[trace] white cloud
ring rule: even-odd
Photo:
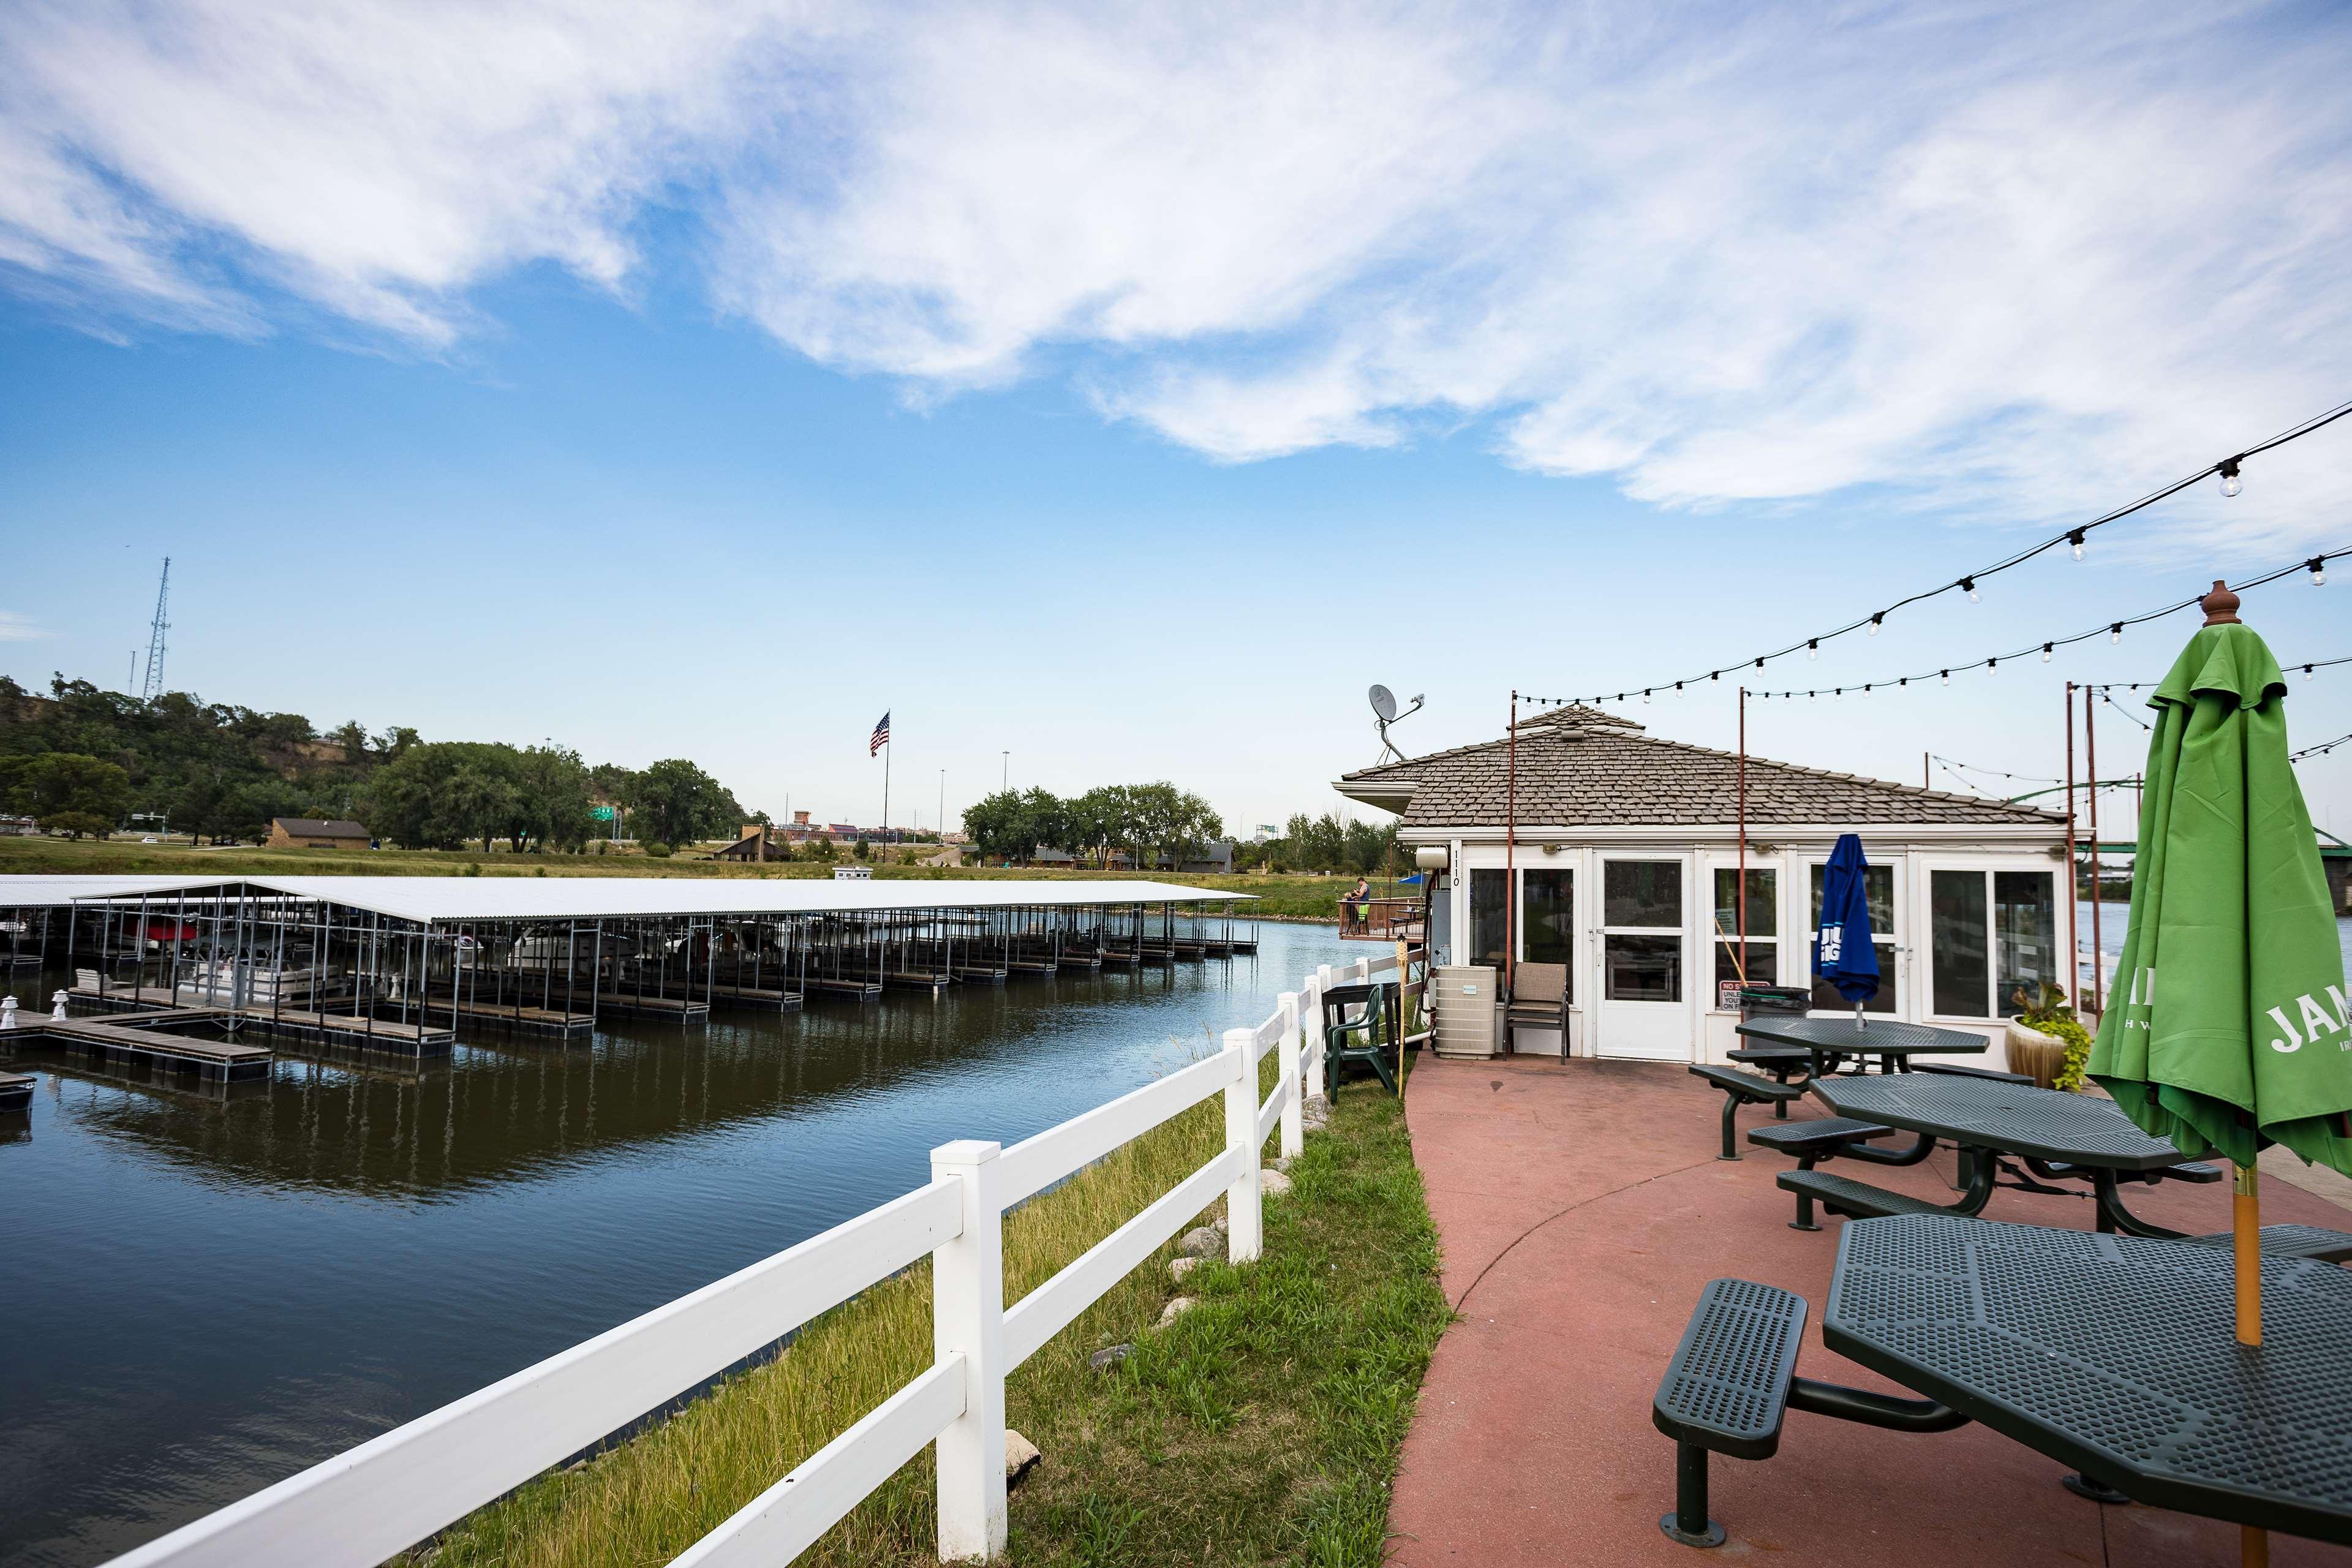
[[[35,624],[18,613],[0,609],[0,642],[20,642],[38,640],[52,635],[46,629]]]
[[[17,13],[0,48],[0,259],[92,311],[247,331],[281,310],[273,288],[433,351],[463,337],[473,285],[537,261],[625,295],[656,202],[699,218],[714,300],[822,363],[902,377],[917,397],[1068,373],[1102,410],[1221,459],[1247,460],[1331,443],[1385,445],[1482,420],[1503,459],[1542,473],[1609,475],[1634,498],[1672,507],[1809,498],[1856,485],[1892,485],[1894,504],[2049,514],[2095,507],[2342,397],[2352,279],[2352,21],[2316,8],[1971,5],[1773,13],[1744,7],[1491,9],[973,7],[841,19],[779,3],[654,7],[563,0],[444,9],[214,2],[173,14],[57,5]],[[2263,463],[2232,524],[2294,539],[2319,524],[2258,498],[2352,500],[2347,464],[2298,451]]]

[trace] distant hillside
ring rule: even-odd
[[[44,698],[0,676],[0,810],[36,816],[46,828],[78,835],[168,819],[171,831],[221,841],[260,839],[273,816],[357,817],[387,840],[417,848],[452,848],[473,839],[571,847],[611,828],[592,815],[599,805],[614,806],[641,836],[674,842],[730,832],[748,816],[732,794],[689,761],[672,758],[638,772],[610,764],[589,765],[567,747],[425,741],[415,729],[397,725],[374,735],[355,720],[322,733],[307,717],[203,701],[190,693],[169,693],[149,702],[59,677]]]

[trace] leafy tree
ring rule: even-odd
[[[715,836],[740,820],[734,797],[698,766],[682,758],[656,762],[632,779],[626,802],[638,826],[639,835],[676,844]]]
[[[0,774],[0,793],[12,811],[33,816],[46,828],[67,816],[78,819],[71,835],[78,837],[90,831],[87,821],[96,819],[100,834],[109,831],[130,807],[131,782],[125,768],[92,755],[72,752],[46,752],[33,756],[11,758]]]
[[[575,752],[551,742],[523,750],[517,758],[516,822],[520,829],[512,847],[520,850],[524,837],[575,852],[583,847],[593,830],[590,772]]]

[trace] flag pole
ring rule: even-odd
[[[889,738],[886,735],[882,748],[886,765],[885,784],[882,816],[882,837],[884,844],[887,845],[890,766]]]

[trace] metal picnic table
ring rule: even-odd
[[[1858,1029],[1852,1017],[1820,1017],[1763,1015],[1738,1024],[1735,1032],[1748,1040],[1809,1050],[1816,1078],[1839,1071],[1843,1058],[1877,1058],[1883,1073],[1904,1070],[1909,1058],[1916,1055],[1981,1054],[1988,1048],[1985,1037],[1971,1031],[1943,1029],[1890,1020],[1865,1019]]]
[[[2350,1545],[2352,1539],[2352,1269],[2267,1255],[2262,1260],[2265,1333],[2260,1348],[2235,1342],[2233,1263],[2228,1249],[1935,1215],[1860,1219],[1844,1227],[1822,1329],[1827,1347],[2138,1500],[2154,1506]]]
[[[1969,1154],[1968,1190],[1949,1212],[1971,1215],[1982,1210],[2003,1170],[2002,1156],[2019,1158],[2040,1182],[2088,1176],[2097,1200],[2099,1230],[2178,1240],[2184,1235],[2138,1219],[2125,1208],[2117,1196],[2118,1173],[2147,1179],[2184,1167],[2184,1156],[2171,1142],[2147,1135],[2104,1099],[1981,1079],[1909,1073],[1893,1076],[1815,1078],[1810,1090],[1842,1117],[1916,1132],[1927,1142],[1943,1139]],[[2044,1192],[2067,1193],[2011,1172],[2011,1184]]]

